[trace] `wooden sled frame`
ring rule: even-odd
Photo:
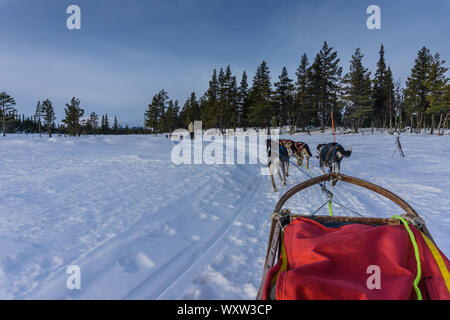
[[[432,237],[426,226],[424,221],[410,205],[400,197],[389,191],[379,186],[366,181],[339,173],[332,173],[321,176],[302,182],[285,193],[280,199],[276,205],[275,209],[271,216],[271,224],[265,262],[262,279],[257,297],[260,301],[262,297],[265,280],[269,271],[279,259],[280,251],[280,241],[283,228],[292,221],[299,217],[311,218],[321,223],[357,223],[380,226],[385,225],[400,225],[399,219],[382,218],[360,217],[326,216],[317,216],[299,215],[291,214],[290,210],[282,210],[283,206],[291,197],[305,189],[310,187],[328,181],[332,181],[334,185],[337,181],[341,181],[362,187],[374,192],[392,201],[402,208],[405,213],[403,216],[407,222],[415,226],[426,235],[434,242]]]

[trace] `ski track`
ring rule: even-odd
[[[16,135],[0,140],[0,178],[4,182],[0,187],[0,298],[7,299],[254,299],[260,283],[270,225],[270,215],[277,201],[283,193],[308,177],[291,165],[287,186],[282,186],[276,175],[278,193],[273,193],[269,177],[260,175],[260,165],[192,165],[175,166],[170,162],[171,142],[162,137],[137,136],[127,137],[102,136],[96,137],[39,139],[35,136]],[[412,205],[426,221],[437,243],[447,255],[450,251],[450,217],[446,211],[450,204],[448,156],[449,135],[442,137],[407,135],[401,137],[406,158],[391,157],[395,149],[393,136],[381,134],[338,136],[338,142],[354,148],[351,158],[343,160],[341,171],[383,186],[397,194]],[[388,217],[402,212],[397,206],[379,196],[354,186],[338,183],[337,187],[327,186],[334,195],[334,200],[366,216]],[[285,206],[295,213],[310,214],[327,200],[319,187],[312,187],[289,200]],[[70,291],[66,287],[66,267],[73,264],[81,266],[83,289]],[[313,153],[317,144],[330,142],[330,134],[283,136],[308,143]],[[352,214],[337,205],[333,205],[334,215]],[[322,174],[313,157],[309,164],[315,175]],[[317,214],[328,214],[328,205]],[[245,146],[237,144],[237,149],[242,151]]]

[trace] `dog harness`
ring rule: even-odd
[[[295,141],[294,146],[296,150],[294,153],[294,155],[299,153],[300,152],[301,152],[305,145],[305,143],[296,142]]]
[[[339,148],[343,148],[342,147],[340,144],[336,143],[329,143],[329,144],[323,147],[320,153],[320,155],[325,161],[326,157],[326,156],[331,146],[335,146],[336,147],[330,159],[330,160],[332,164],[335,160],[336,153]],[[330,163],[326,162],[328,166]],[[331,171],[331,166],[330,168],[330,173]]]

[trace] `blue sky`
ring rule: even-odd
[[[404,82],[410,71],[418,50],[423,46],[440,53],[442,58],[450,61],[450,0],[370,0],[194,0],[0,0],[0,89],[15,97],[19,113],[33,114],[37,100],[52,99],[57,112],[57,122],[63,117],[65,104],[74,96],[78,97],[87,113],[94,111],[100,114],[117,115],[120,122],[132,125],[142,125],[145,110],[153,95],[164,88],[172,99],[178,99],[182,106],[192,90],[200,97],[206,89],[213,69],[230,64],[239,81],[243,70],[247,71],[250,81],[259,63],[264,59],[268,62],[273,82],[277,79],[283,66],[287,66],[291,78],[295,78],[295,70],[303,53],[313,59],[325,40],[338,51],[342,66],[347,70],[351,55],[358,46],[365,55],[364,64],[374,72],[381,42],[385,47],[387,63],[391,65],[395,78]],[[69,31],[66,27],[66,8],[72,4],[79,5],[82,12],[82,30]],[[382,30],[368,30],[366,8],[372,4],[380,5],[382,17]]]

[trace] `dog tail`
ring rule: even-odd
[[[305,144],[304,148],[305,148],[307,152],[310,157],[313,157],[309,147],[308,144]]]

